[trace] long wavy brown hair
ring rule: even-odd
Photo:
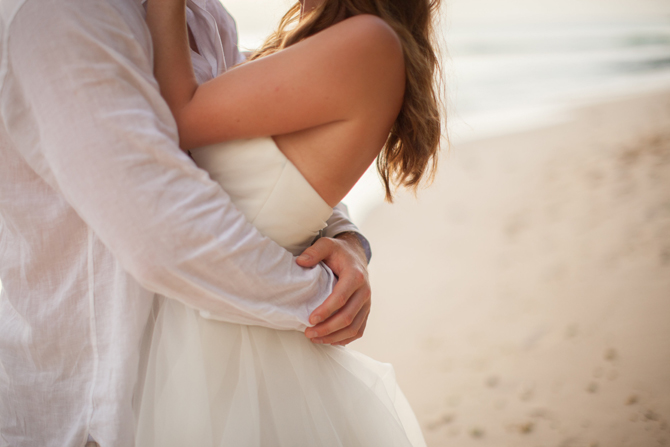
[[[294,44],[327,28],[342,19],[362,14],[371,14],[380,17],[396,32],[402,44],[406,74],[406,83],[402,107],[390,131],[386,142],[377,159],[377,169],[384,184],[387,201],[393,202],[392,187],[403,186],[415,191],[423,179],[433,179],[437,165],[438,154],[442,131],[441,115],[443,111],[440,78],[440,68],[434,31],[436,18],[439,10],[440,0],[324,0],[315,10],[300,20],[301,4],[296,2],[282,19],[278,28],[252,56],[251,60],[266,56]]]

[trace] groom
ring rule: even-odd
[[[340,209],[330,219],[328,233],[296,260],[278,245],[258,233],[232,205],[228,196],[178,148],[174,121],[152,77],[151,44],[140,0],[3,0],[0,7],[0,272],[4,289],[0,298],[0,446],[82,446],[93,439],[102,447],[134,445],[132,395],[143,360],[141,344],[150,336],[152,300],[156,292],[177,299],[218,320],[290,330],[303,330],[316,343],[348,343],[362,335],[370,306],[370,291],[367,279],[367,244]],[[240,61],[233,21],[215,0],[189,0],[189,22],[199,56],[201,82]]]

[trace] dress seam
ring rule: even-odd
[[[90,337],[93,354],[93,375],[91,383],[91,387],[89,397],[89,412],[86,425],[87,430],[86,434],[87,440],[90,433],[90,427],[93,416],[93,407],[94,393],[97,383],[97,377],[99,361],[99,357],[97,339],[97,328],[95,316],[95,296],[94,289],[95,285],[94,274],[93,249],[93,233],[90,227],[87,227],[88,237],[87,269],[88,283],[89,319],[89,323]]]
[[[3,31],[2,40],[2,48],[0,64],[0,97],[4,92],[6,83],[4,82],[8,71],[9,59],[8,48],[9,50],[9,32],[13,25],[13,21],[16,15],[26,2],[28,0],[21,0],[10,13],[7,21],[6,22],[6,26]]]
[[[277,177],[273,185],[269,190],[269,192],[266,197],[263,203],[250,221],[251,224],[255,224],[254,223],[265,207],[272,196],[274,192],[277,185],[283,176],[289,159],[285,159],[282,166],[281,171]],[[274,139],[273,142],[274,144]]]

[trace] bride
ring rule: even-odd
[[[261,232],[297,256],[318,236],[335,207],[375,159],[390,202],[394,185],[414,188],[434,170],[440,138],[440,118],[436,85],[437,63],[432,34],[432,21],[439,0],[304,0],[290,9],[275,32],[249,60],[204,84],[197,84],[190,57],[185,0],[148,0],[147,19],[154,43],[156,80],[177,122],[181,147],[228,192],[235,204]],[[138,399],[137,446],[425,446],[417,420],[396,383],[392,367],[341,346],[322,344],[299,333],[211,320],[208,315],[170,299],[163,299],[157,313],[146,373]]]

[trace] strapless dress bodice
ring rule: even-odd
[[[199,167],[207,171],[212,179],[221,185],[230,196],[233,203],[262,234],[272,239],[295,255],[299,255],[317,236],[324,227],[333,210],[320,196],[297,169],[279,149],[272,138],[256,138],[247,140],[239,140],[202,147],[191,151],[193,159]]]

